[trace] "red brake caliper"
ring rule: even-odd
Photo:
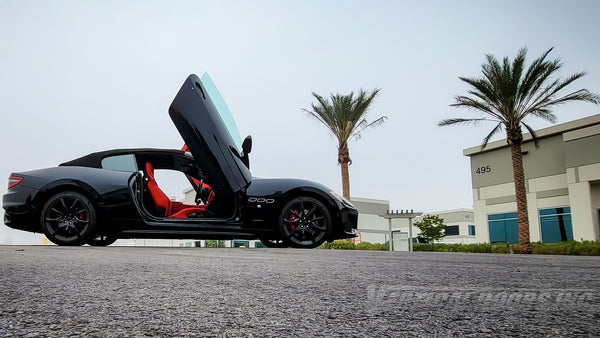
[[[293,221],[295,218],[294,214],[296,214],[299,212],[296,210],[291,210],[289,218],[290,221]],[[293,230],[295,229],[295,225],[291,223],[290,224],[290,229]]]

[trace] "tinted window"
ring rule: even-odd
[[[518,221],[516,212],[510,212],[512,213],[507,213],[488,215],[488,224],[489,228],[490,242],[493,243],[504,242],[513,244],[518,242]]]
[[[559,208],[543,209],[539,211],[542,241],[548,243],[571,240],[573,240],[572,222],[570,210],[570,207]]]
[[[451,226],[447,226],[445,232],[446,236],[459,235],[459,226],[457,225],[449,225]]]
[[[202,76],[201,80],[209,96],[222,119],[230,135],[236,144],[238,153],[241,153],[241,149],[242,141],[238,130],[230,111],[227,106],[224,100],[208,73],[206,73]]]
[[[101,163],[103,169],[115,170],[122,171],[130,172],[134,172],[138,171],[137,165],[133,154],[128,154],[126,155],[122,155],[107,157],[103,159]]]

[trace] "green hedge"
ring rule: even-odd
[[[532,243],[532,253],[537,254],[566,255],[575,255],[600,256],[600,242],[592,241],[584,241],[580,242],[574,241],[565,241],[567,242],[549,243],[544,243],[538,242]],[[473,244],[447,244],[437,243],[433,246],[428,243],[413,243],[413,251],[459,252],[474,253],[512,253],[512,245],[504,243],[498,244],[481,243]],[[357,244],[347,241],[338,241],[330,243],[325,243],[319,248],[326,249],[349,250],[378,250],[385,251],[389,250],[389,245],[365,242]]]
[[[570,241],[565,242],[551,243],[544,243],[538,242],[532,243],[532,253],[537,254],[570,255],[575,255],[600,256],[600,242],[592,241],[584,241],[582,242]],[[446,244],[438,243],[433,246],[430,244],[415,243],[413,247],[415,251],[457,252],[478,253],[512,253],[512,245],[504,243],[498,244],[481,243],[475,244]]]
[[[325,249],[349,250],[379,250],[384,251],[389,250],[388,245],[375,243],[375,244],[367,242],[363,242],[359,244],[355,244],[351,242],[338,240],[327,244],[327,242],[320,246],[320,248]]]
[[[223,240],[206,240],[205,243],[205,247],[208,248],[224,248],[225,246],[225,241]]]
[[[536,254],[570,255],[600,256],[600,242],[592,241],[584,241],[580,242],[574,241],[565,241],[567,242],[549,243],[539,243],[541,242],[532,243],[532,252]]]
[[[376,243],[362,242],[361,243],[356,245],[356,249],[359,250],[372,250],[385,251],[389,251],[389,246],[385,244]]]
[[[510,245],[506,244],[495,244],[493,245],[488,243],[466,244],[450,244],[436,243],[432,249],[432,245],[428,243],[416,243],[412,246],[414,251],[425,251],[448,252],[456,252],[479,253],[510,253],[511,249]]]

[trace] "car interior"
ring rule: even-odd
[[[193,205],[189,205],[176,201],[171,201],[169,197],[161,190],[154,176],[154,167],[151,162],[146,162],[145,169],[146,185],[151,196],[158,214],[158,216],[176,218],[195,218],[202,217],[207,215],[207,207],[214,197],[214,192],[211,191],[206,201],[206,204]],[[196,190],[202,189],[206,189],[207,185],[194,178],[196,186]]]
[[[143,189],[143,202],[145,209],[153,215],[158,217],[177,218],[196,218],[212,216],[215,212],[208,208],[215,198],[215,194],[209,185],[204,182],[204,177],[201,171],[197,167],[193,159],[189,153],[180,154],[166,153],[161,154],[154,152],[149,154],[139,153],[136,154],[136,158],[137,166],[143,175],[144,188]],[[162,169],[178,171],[184,174],[191,186],[196,192],[195,204],[185,204],[181,202],[172,200],[168,196],[160,187],[155,174],[155,169]]]

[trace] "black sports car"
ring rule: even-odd
[[[260,239],[267,247],[287,247],[313,248],[326,241],[356,236],[358,212],[352,204],[321,184],[299,179],[264,179],[252,177],[249,168],[249,159],[252,143],[250,136],[242,142],[234,122],[222,98],[206,73],[202,78],[192,75],[187,78],[169,108],[169,114],[186,144],[182,150],[160,149],[120,149],[93,153],[51,168],[11,174],[7,193],[3,196],[4,222],[8,227],[33,232],[43,232],[49,240],[59,245],[109,245],[119,238],[231,239]],[[196,193],[195,203],[186,204],[172,200],[159,188],[153,169],[169,169],[183,173]]]

